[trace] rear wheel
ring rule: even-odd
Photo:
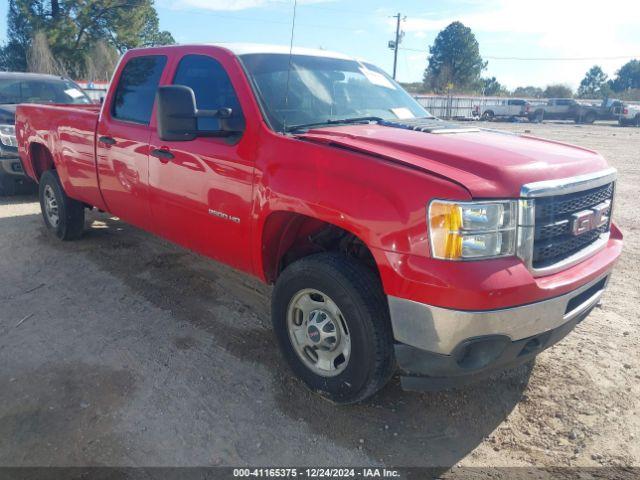
[[[482,120],[489,121],[493,120],[495,115],[494,116],[494,112],[490,110],[484,112],[481,118]]]
[[[540,123],[543,121],[544,117],[544,112],[545,111],[539,110],[535,112],[529,118],[530,121],[534,123]]]
[[[393,340],[387,303],[378,278],[373,271],[347,256],[336,253],[321,253],[304,258],[288,266],[280,276],[275,287],[272,304],[272,318],[274,329],[284,356],[294,372],[313,391],[337,403],[345,404],[358,402],[372,395],[387,383],[394,370]]]
[[[68,197],[64,191],[56,171],[50,170],[43,173],[40,179],[39,190],[39,196],[44,222],[48,230],[62,240],[73,240],[79,238],[82,234],[84,227],[84,205],[81,203]]]

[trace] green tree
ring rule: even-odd
[[[587,72],[581,82],[577,92],[578,96],[582,98],[597,98],[606,96],[608,94],[609,90],[607,83],[609,79],[600,66],[595,65]]]
[[[501,84],[497,81],[496,77],[487,77],[480,80],[480,93],[486,96],[500,96],[508,94],[507,89]]]
[[[620,68],[616,74],[616,78],[611,83],[612,89],[616,92],[623,92],[630,89],[640,89],[640,61],[635,59],[628,62]]]
[[[532,86],[528,86],[524,87],[517,87],[513,92],[513,96],[519,97],[530,98],[541,98],[544,92],[541,88]]]
[[[37,33],[44,33],[52,54],[58,63],[71,75],[78,77],[84,74],[88,57],[98,42],[102,41],[114,47],[120,52],[136,47],[175,43],[169,32],[159,30],[158,16],[152,0],[9,0],[8,23],[8,35],[9,41],[0,52],[0,63],[3,68],[13,70],[25,70],[27,66],[26,60],[31,44]]]
[[[34,35],[33,26],[28,19],[31,15],[27,15],[24,11],[28,5],[18,5],[16,0],[9,0],[7,19],[7,34],[8,42],[0,49],[0,67],[4,70],[10,70],[25,71],[27,67],[27,57],[29,46]],[[32,13],[30,8],[28,13]]]
[[[573,97],[573,91],[569,86],[561,84],[551,84],[546,87],[542,95],[546,98],[569,98]]]
[[[460,90],[467,90],[477,88],[481,72],[485,69],[487,64],[480,55],[478,43],[471,29],[457,21],[452,23],[438,34],[433,45],[429,47],[429,63],[424,75],[424,81],[425,87],[441,92],[453,89]]]

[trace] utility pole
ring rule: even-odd
[[[391,18],[396,18],[396,28],[395,41],[389,41],[389,48],[393,49],[394,51],[393,76],[393,79],[396,79],[397,69],[397,61],[399,46],[403,37],[403,33],[400,28],[402,18],[400,13],[399,13]]]

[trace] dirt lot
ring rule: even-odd
[[[298,465],[561,466],[640,465],[640,357],[638,309],[640,305],[640,214],[637,209],[640,180],[640,129],[597,126],[496,124],[490,126],[534,134],[597,149],[620,171],[615,217],[626,237],[625,252],[602,305],[563,342],[541,355],[535,363],[462,391],[433,394],[404,393],[395,381],[364,405],[338,408],[310,394],[289,373],[276,348],[268,316],[269,290],[252,280],[101,214],[91,215],[92,224],[82,241],[62,244],[45,233],[37,204],[30,197],[0,201],[0,465]]]

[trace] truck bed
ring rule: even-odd
[[[76,199],[100,208],[104,206],[99,189],[96,162],[95,132],[101,106],[96,104],[84,105],[38,104],[20,104],[16,110],[16,134],[18,138],[19,152],[26,174],[37,182],[44,165],[49,159],[42,157],[36,146],[27,151],[25,145],[39,144],[54,154],[53,162],[62,180],[67,194]]]

